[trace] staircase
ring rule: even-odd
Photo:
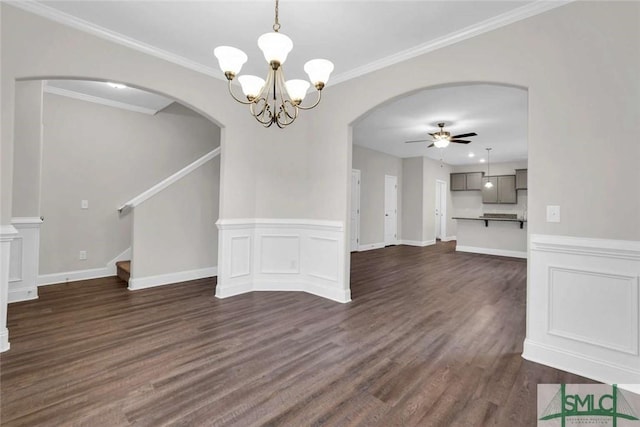
[[[130,277],[130,273],[131,261],[118,261],[120,262],[116,262],[117,274],[117,276],[121,279],[126,282],[128,282]]]

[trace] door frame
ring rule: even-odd
[[[356,210],[357,208],[356,217],[356,229],[355,233],[356,237],[356,247],[354,248],[351,243],[351,233],[349,237],[350,239],[351,252],[359,250],[360,227],[361,217],[361,205],[361,170],[352,168],[352,181],[354,175],[357,175],[357,203]],[[350,202],[354,201],[353,200],[353,184],[351,187],[351,193]],[[350,217],[352,211],[354,207],[352,205],[350,208]]]
[[[438,205],[438,189],[440,189],[440,221],[439,219],[440,230],[436,229],[435,238],[437,238],[439,231],[441,241],[446,238],[446,226],[447,204],[448,200],[447,193],[447,182],[443,180],[436,179],[436,208]]]
[[[387,196],[386,192],[387,188],[387,179],[392,177],[395,181],[395,191],[396,195],[395,200],[395,236],[393,241],[389,242],[386,239],[386,221],[383,216],[383,234],[384,246],[393,245],[397,245],[399,241],[398,236],[397,238],[398,232],[398,176],[391,175],[385,174],[384,185],[384,196],[383,215],[387,216],[386,215],[386,204]]]

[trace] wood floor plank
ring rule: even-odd
[[[529,362],[520,357],[525,332],[526,260],[455,252],[455,241],[423,248],[402,246],[351,254],[352,303],[340,304],[308,294],[281,292],[252,293],[222,300],[214,298],[215,279],[205,279],[131,293],[124,282],[115,277],[41,287],[39,300],[9,305],[10,351],[0,355],[0,423],[4,426],[243,426],[535,426],[537,383],[592,382],[583,378]]]

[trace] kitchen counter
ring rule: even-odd
[[[485,222],[485,227],[488,227],[490,221],[515,222],[517,222],[520,224],[520,228],[522,229],[526,220],[515,217],[506,217],[484,216],[477,217],[452,217],[452,219],[461,220],[479,220]]]
[[[456,250],[462,252],[469,252],[512,257],[521,258],[527,258],[527,233],[524,229],[527,221],[514,214],[485,214],[478,216],[456,216],[451,218],[457,220]],[[519,228],[511,223],[519,223]],[[488,222],[493,222],[490,228]]]

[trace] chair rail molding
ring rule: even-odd
[[[527,298],[527,335],[524,345],[523,358],[607,383],[623,384],[640,383],[640,242],[629,241],[532,234],[530,238],[530,268]]]
[[[221,219],[216,222],[219,230],[219,243],[218,282],[215,293],[218,298],[224,298],[252,291],[302,291],[344,303],[351,301],[348,282],[344,277],[345,237],[344,223],[336,221],[297,219]]]

